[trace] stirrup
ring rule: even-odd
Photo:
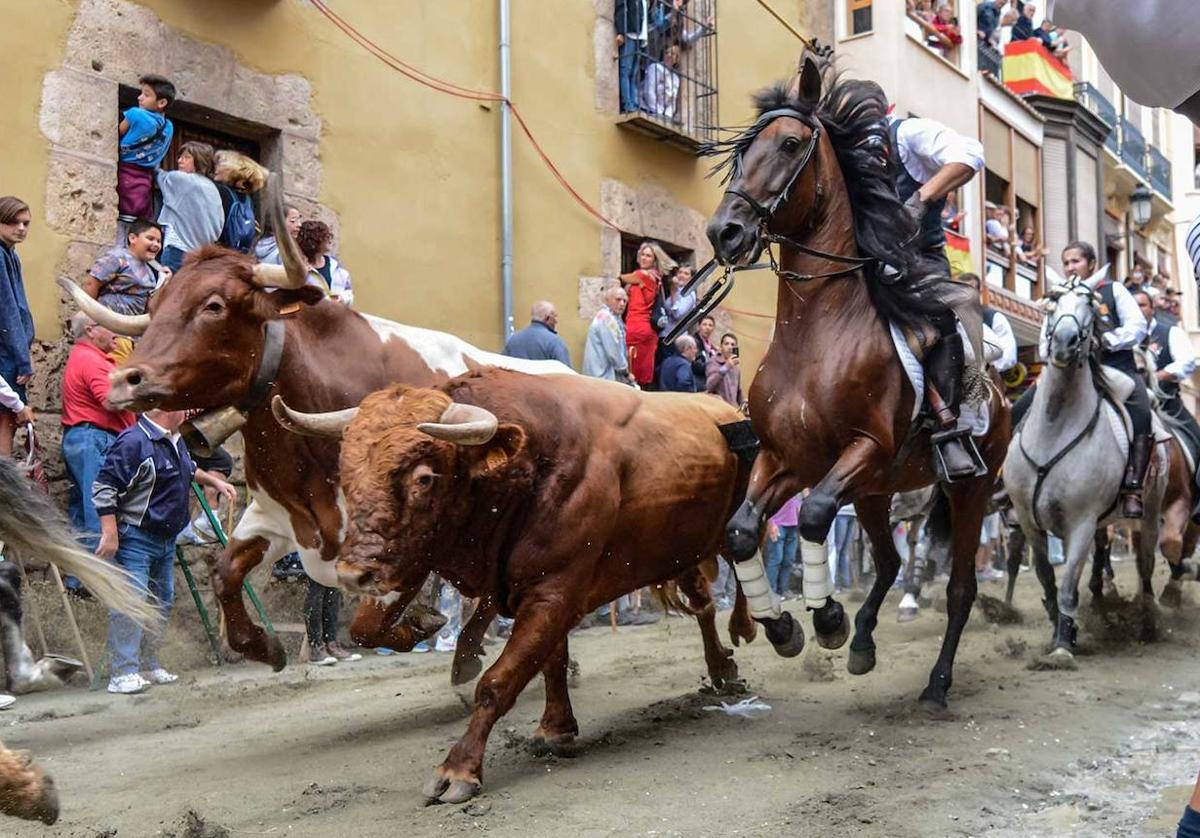
[[[975,478],[987,474],[987,467],[968,429],[951,428],[946,430],[931,433],[934,468],[940,482],[950,483],[959,480]],[[943,446],[958,443],[972,464],[972,472],[956,475],[950,474],[943,452]]]
[[[1144,502],[1142,496],[1142,489],[1133,490],[1122,489],[1120,501],[1122,518],[1132,520],[1138,520],[1144,517]],[[1137,506],[1136,509],[1137,514],[1133,514],[1129,511],[1129,506],[1130,502],[1135,502]]]

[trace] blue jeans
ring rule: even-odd
[[[776,541],[767,540],[765,554],[765,570],[768,582],[773,591],[780,596],[787,594],[796,557],[798,545],[798,526],[778,526],[779,537]]]
[[[836,560],[834,581],[836,586],[843,589],[848,589],[851,585],[850,553],[852,540],[856,534],[857,518],[849,515],[838,515],[834,522],[834,541]]]
[[[175,555],[175,537],[161,537],[129,524],[118,525],[119,545],[114,562],[133,575],[136,583],[146,594],[156,598],[159,606],[159,618],[154,625],[144,628],[116,610],[109,611],[108,649],[110,658],[110,673],[114,677],[159,667],[157,652],[166,630],[174,595],[173,580],[173,566]]]
[[[73,528],[83,536],[80,540],[84,548],[91,552],[95,551],[99,541],[100,526],[92,499],[92,486],[105,460],[106,454],[116,435],[108,431],[87,425],[77,425],[66,429],[62,438],[61,449],[71,484],[68,505],[69,518]],[[66,576],[63,583],[70,589],[77,590],[82,586],[75,577]]]
[[[158,259],[159,263],[168,268],[173,272],[177,272],[181,267],[186,252],[176,246],[168,246],[162,249]]]
[[[638,39],[626,35],[619,54],[619,70],[620,112],[625,113],[638,110],[640,97],[638,81],[640,66],[639,47],[641,43]]]

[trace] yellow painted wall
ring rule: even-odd
[[[322,120],[320,151],[323,167],[320,200],[338,214],[341,227],[339,254],[353,274],[358,308],[408,323],[449,330],[486,349],[500,347],[498,109],[424,89],[383,65],[333,27],[310,5],[292,0],[139,0],[172,28],[196,40],[228,46],[242,64],[264,73],[300,73],[312,83],[312,108]],[[550,156],[584,197],[598,206],[601,181],[613,178],[633,187],[653,181],[681,202],[707,215],[719,199],[719,187],[704,178],[708,163],[612,125],[614,115],[595,108],[594,3],[512,0],[513,97]],[[5,152],[0,157],[0,193],[17,193],[33,204],[36,227],[20,250],[40,335],[52,338],[57,328],[53,274],[67,243],[42,223],[48,147],[37,125],[42,78],[60,63],[77,2],[40,2],[35,16],[21,0],[0,0],[0,49],[8,56],[5,108],[0,110]],[[518,328],[524,324],[531,301],[549,297],[560,307],[560,330],[579,364],[587,322],[576,316],[579,277],[601,274],[600,227],[562,191],[522,136],[514,129],[515,211],[515,297]],[[495,90],[498,86],[496,3],[488,0],[409,2],[331,0],[333,8],[401,59],[460,85]],[[722,0],[717,21],[721,121],[733,125],[749,117],[749,91],[788,73],[800,51],[798,42],[750,0]],[[775,284],[762,273],[744,278],[729,303],[736,308],[773,313]],[[746,335],[743,354],[752,363],[764,347],[770,321],[735,317],[735,327]],[[807,30],[811,11],[802,0],[774,0],[785,17]]]

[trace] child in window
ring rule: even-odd
[[[173,133],[173,125],[163,114],[176,96],[175,87],[167,78],[149,73],[139,79],[141,90],[138,97],[138,106],[125,111],[119,124],[119,154],[117,186],[119,219],[122,223],[118,225],[118,246],[124,243],[128,223],[139,217],[152,216],[152,195],[155,170],[169,149]]]
[[[162,248],[162,229],[154,222],[144,219],[136,219],[129,227],[126,246],[112,248],[97,259],[82,282],[82,287],[88,294],[113,311],[128,315],[138,315],[146,312],[150,295],[170,274],[169,269],[163,268],[156,272],[152,264]]]

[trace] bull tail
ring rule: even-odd
[[[79,548],[71,528],[48,497],[38,492],[10,460],[0,457],[0,541],[15,555],[23,560],[49,560],[62,572],[77,577],[101,603],[147,625],[156,618],[156,609],[146,602],[143,594],[126,571]]]
[[[685,595],[681,592],[677,582],[673,580],[654,587],[655,594],[665,612],[669,613],[673,610],[677,613],[697,618],[701,612],[690,604]]]

